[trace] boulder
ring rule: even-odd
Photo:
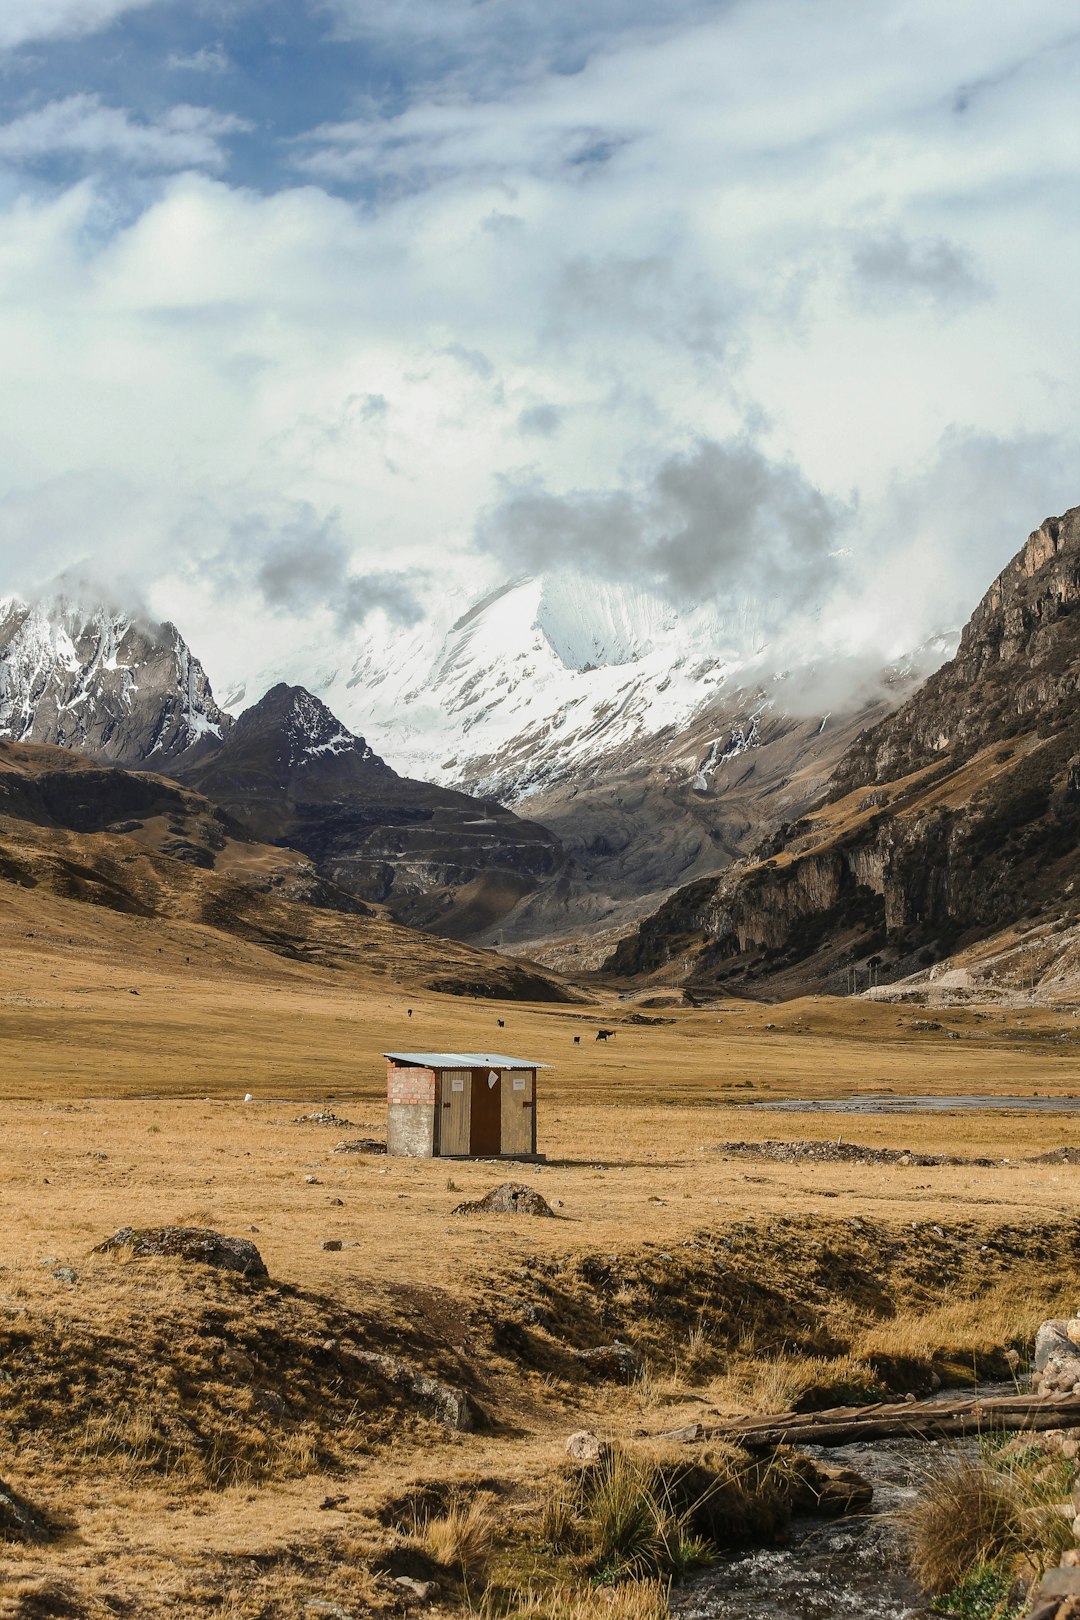
[[[462,1390],[424,1374],[397,1357],[376,1352],[358,1351],[353,1354],[355,1359],[417,1402],[422,1408],[449,1428],[461,1432],[470,1432],[485,1421],[483,1412]]]
[[[421,1603],[426,1603],[431,1601],[439,1595],[439,1584],[434,1581],[421,1581],[404,1575],[393,1578],[392,1584],[399,1589],[406,1599]]]
[[[566,1454],[571,1460],[584,1465],[599,1465],[611,1456],[612,1448],[610,1443],[602,1440],[590,1430],[578,1430],[569,1436],[566,1443]]]
[[[0,1479],[0,1541],[42,1542],[51,1539],[56,1533],[56,1527],[41,1513],[7,1484]]]
[[[1080,1318],[1054,1319],[1044,1321],[1038,1330],[1035,1342],[1034,1365],[1035,1371],[1042,1371],[1051,1357],[1077,1357],[1080,1338],[1072,1335],[1080,1335]],[[1073,1329],[1073,1334],[1068,1330]]]
[[[587,1372],[599,1379],[629,1383],[641,1375],[644,1363],[639,1353],[627,1344],[617,1341],[611,1345],[578,1351],[577,1358]]]
[[[458,1215],[496,1213],[550,1217],[554,1218],[554,1212],[544,1197],[531,1187],[519,1183],[507,1182],[494,1189],[479,1200],[462,1202],[451,1213]]]
[[[124,1227],[95,1247],[93,1253],[117,1253],[125,1251],[138,1258],[164,1257],[181,1259],[235,1272],[250,1280],[263,1280],[269,1275],[258,1248],[248,1239],[229,1237],[207,1228],[166,1227],[139,1229]]]

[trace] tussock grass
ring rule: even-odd
[[[690,1568],[706,1565],[719,1547],[749,1535],[768,1535],[785,1522],[798,1485],[798,1471],[782,1455],[763,1462],[732,1446],[716,1446],[691,1461],[656,1451],[615,1446],[602,1464],[558,1477],[549,1492],[540,1517],[543,1541],[556,1552],[576,1554],[585,1568],[600,1578],[617,1581],[683,1576]]]
[[[460,1577],[467,1586],[478,1582],[485,1574],[497,1543],[498,1523],[490,1497],[480,1494],[469,1502],[453,1501],[444,1514],[428,1517],[418,1528],[414,1540],[426,1555],[441,1568]]]
[[[928,1479],[915,1501],[899,1516],[914,1576],[925,1590],[944,1595],[973,1582],[986,1584],[989,1572],[1006,1579],[1020,1573],[1040,1573],[1072,1545],[1071,1518],[1060,1510],[1071,1484],[1072,1468],[1061,1459],[1049,1457],[1039,1447],[994,1462],[992,1456],[952,1457]]]
[[[664,1580],[627,1581],[608,1587],[583,1586],[563,1587],[542,1590],[528,1587],[487,1595],[481,1609],[482,1620],[670,1620],[669,1589]]]

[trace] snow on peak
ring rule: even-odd
[[[228,720],[217,707],[203,669],[172,624],[153,625],[101,600],[77,600],[62,583],[53,595],[30,602],[14,596],[0,600],[0,736],[72,747],[103,757],[133,763],[157,754],[173,757],[208,735],[220,737]]]

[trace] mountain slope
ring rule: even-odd
[[[558,843],[546,829],[515,816],[501,806],[441,787],[401,778],[303,688],[279,684],[243,713],[221,745],[185,770],[184,777],[231,814],[255,837],[304,851],[330,883],[362,898],[386,904],[394,919],[454,937],[466,937],[494,923],[557,870],[562,861]]]
[[[679,885],[746,854],[781,822],[799,816],[821,793],[832,769],[857,730],[892,706],[945,654],[939,642],[921,650],[914,669],[872,672],[862,685],[851,676],[829,684],[811,670],[773,676],[778,650],[765,647],[751,604],[723,612],[707,605],[681,615],[645,592],[564,574],[515,580],[470,603],[447,604],[444,623],[382,641],[372,632],[358,657],[327,666],[323,648],[311,647],[300,659],[317,691],[393,760],[430,779],[500,801],[553,830],[568,858],[558,875],[473,936],[478,942],[526,952],[558,966],[596,967],[617,937]],[[838,704],[830,686],[848,695]]]
[[[99,762],[171,772],[225,804],[257,839],[302,849],[317,864],[331,891],[386,903],[401,921],[465,938],[490,928],[562,864],[557,839],[494,803],[397,775],[303,688],[280,686],[243,714],[239,723],[217,706],[205,672],[173,625],[149,623],[102,604],[82,606],[61,595],[32,605],[11,598],[0,604],[0,737],[77,749]]]
[[[1000,933],[1053,916],[1062,930],[1073,927],[1080,904],[1080,716],[1075,703],[1080,667],[1080,508],[1043,523],[989,589],[965,630],[958,653],[894,713],[861,736],[839,763],[829,801],[787,831],[749,865],[681,889],[616,950],[609,965],[619,973],[647,973],[673,961],[688,984],[768,994],[843,988],[897,978]]]
[[[573,996],[554,976],[451,941],[430,939],[380,918],[349,894],[333,890],[303,854],[254,842],[218,808],[194,791],[147,773],[100,767],[66,750],[0,742],[0,916],[23,916],[34,926],[85,931],[87,916],[103,913],[124,919],[132,958],[156,951],[163,929],[183,928],[194,950],[216,949],[233,939],[290,960],[452,993],[539,1000],[564,1000]]]

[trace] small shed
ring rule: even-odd
[[[536,1073],[546,1065],[497,1053],[445,1053],[386,1053],[388,1110],[387,1150],[390,1155],[425,1157],[503,1157],[537,1158]]]

